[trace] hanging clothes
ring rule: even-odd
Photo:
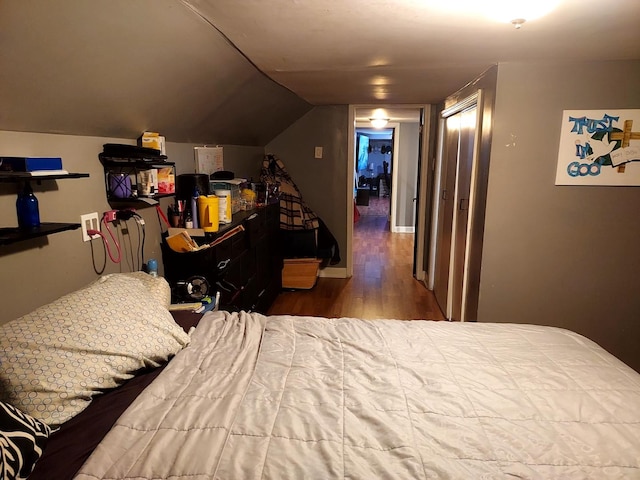
[[[280,215],[280,229],[285,232],[289,232],[288,237],[295,235],[296,231],[314,232],[315,242],[314,255],[324,260],[322,266],[328,264],[334,265],[340,262],[339,247],[337,241],[326,225],[304,201],[300,191],[287,171],[282,161],[272,154],[267,154],[262,162],[261,181],[271,186],[277,185],[279,193]],[[284,246],[294,243],[290,238],[285,238],[283,242]],[[285,258],[290,258],[287,251],[283,251]]]
[[[319,227],[318,217],[305,203],[298,188],[291,178],[282,161],[271,154],[267,154],[263,161],[261,176],[261,181],[270,185],[279,185],[280,213],[280,228],[283,230],[292,230],[315,229]]]

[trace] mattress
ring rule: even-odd
[[[588,339],[564,329],[529,325],[317,318],[220,312],[207,313],[191,336],[191,344],[181,351],[122,415],[79,472],[77,479],[174,479],[327,478],[461,479],[640,478],[640,375]]]

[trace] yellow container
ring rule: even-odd
[[[217,232],[219,228],[219,198],[211,194],[210,196],[199,196],[198,200],[199,226],[206,232]]]

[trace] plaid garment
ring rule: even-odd
[[[306,205],[298,188],[291,178],[281,160],[271,154],[267,154],[264,159],[262,166],[261,181],[270,185],[279,185],[280,221],[280,229],[285,230],[300,230],[317,229],[319,226],[318,216]]]

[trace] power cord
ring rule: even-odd
[[[132,210],[132,216],[140,227],[142,231],[142,239],[140,243],[140,254],[141,264],[144,263],[144,246],[146,238],[146,233],[145,222],[143,218],[136,212]]]
[[[112,253],[107,237],[100,231],[91,229],[87,230],[87,234],[92,235],[99,235],[102,239],[106,248],[108,255],[112,262],[116,263],[120,263],[122,258],[121,250],[120,246],[109,225],[110,222],[114,220],[116,216],[113,211],[103,213],[102,221],[112,240],[117,251],[117,256],[115,259]]]

